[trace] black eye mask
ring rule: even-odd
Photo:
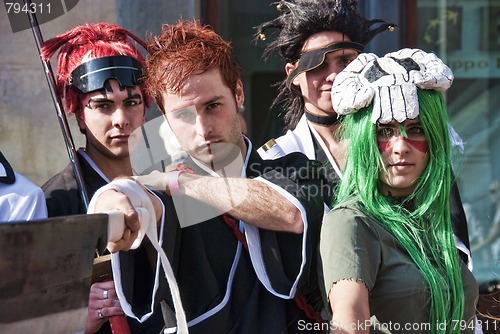
[[[287,79],[287,87],[291,88],[293,79],[301,73],[309,71],[314,69],[318,67],[324,63],[327,52],[328,53],[336,51],[343,49],[353,49],[362,52],[365,47],[361,44],[353,42],[343,41],[345,42],[336,42],[329,45],[323,48],[313,50],[305,52],[301,55],[298,62],[298,66],[291,72]]]
[[[70,87],[84,94],[104,88],[106,81],[110,79],[116,79],[122,87],[127,87],[136,86],[141,83],[144,75],[144,70],[142,64],[134,58],[127,56],[110,56],[91,60],[80,65],[73,71],[68,79],[68,83]]]

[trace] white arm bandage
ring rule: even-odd
[[[139,247],[145,235],[147,236],[159,255],[161,263],[165,273],[171,293],[174,306],[178,330],[177,333],[182,334],[187,334],[188,330],[185,313],[183,308],[177,283],[171,266],[165,253],[159,243],[157,229],[155,210],[153,204],[148,196],[145,192],[135,181],[128,179],[120,179],[111,182],[97,191],[92,198],[87,213],[95,213],[95,205],[99,197],[104,191],[113,190],[120,192],[127,196],[134,207],[138,214],[141,227],[137,238],[132,245],[133,249]],[[122,308],[127,315],[137,319],[132,311],[131,306],[127,301],[121,286],[121,275],[119,267],[115,266],[119,258],[117,253],[112,254],[113,270],[113,276],[115,281],[116,289]],[[121,229],[124,230],[124,221]],[[146,319],[138,319],[141,322]]]

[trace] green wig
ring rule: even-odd
[[[376,126],[371,120],[373,103],[357,112],[344,117],[340,135],[350,143],[344,174],[338,189],[334,207],[359,199],[363,205],[362,209],[366,215],[380,222],[405,248],[421,272],[427,283],[430,295],[430,303],[429,308],[431,324],[448,324],[446,331],[441,328],[433,328],[433,333],[460,333],[460,328],[452,325],[462,319],[464,310],[464,294],[459,261],[455,245],[450,216],[449,199],[451,181],[451,146],[447,124],[447,117],[442,94],[434,90],[418,89],[419,119],[425,133],[429,148],[429,163],[417,182],[414,192],[400,204],[395,204],[393,199],[382,194],[378,189],[380,169],[385,168],[377,145]]]

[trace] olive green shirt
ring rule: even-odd
[[[368,217],[354,206],[344,207],[334,209],[325,216],[321,233],[320,250],[324,283],[324,297],[328,294],[333,284],[341,280],[361,280],[369,290],[369,305],[373,323],[376,318],[380,323],[376,326],[372,325],[370,333],[422,333],[429,332],[429,294],[426,281],[409,255],[399,241],[378,222]],[[474,277],[462,261],[460,261],[465,294],[465,303],[464,320],[451,325],[462,329],[462,333],[474,333],[474,323],[475,307],[478,296],[478,286]],[[386,324],[384,328],[380,328],[381,324]]]

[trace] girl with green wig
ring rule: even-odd
[[[332,316],[330,327],[332,333],[475,333],[475,306],[478,295],[478,286],[471,272],[458,256],[450,220],[449,197],[452,182],[451,161],[452,148],[442,92],[449,88],[453,80],[451,70],[436,56],[417,49],[404,49],[380,58],[372,54],[361,54],[342,72],[336,77],[332,91],[332,102],[337,113],[343,116],[341,136],[349,145],[345,170],[332,211],[325,216],[321,233],[320,250],[325,299]]]

